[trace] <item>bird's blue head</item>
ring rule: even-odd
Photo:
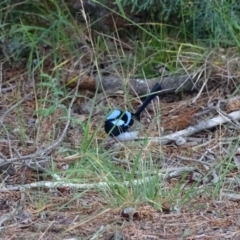
[[[132,115],[132,113],[128,111],[123,112],[123,111],[116,109],[118,110],[114,110],[108,115],[104,126],[106,133],[110,135],[111,136],[118,136],[120,133],[128,131],[129,127],[131,127],[132,126],[134,121]]]

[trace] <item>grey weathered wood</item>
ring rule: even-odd
[[[177,90],[190,91],[194,89],[194,79],[190,78],[192,77],[188,75],[176,76],[172,76],[161,78],[162,77],[150,79],[133,79],[127,80],[125,81],[117,76],[111,75],[109,76],[97,76],[95,79],[98,92],[105,92],[108,94],[114,94],[114,92],[121,90],[132,95],[137,95],[139,96],[147,94],[156,82],[160,82],[164,91],[162,92],[166,93],[167,92],[172,93],[176,91]]]

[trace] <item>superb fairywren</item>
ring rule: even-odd
[[[140,115],[147,106],[156,96],[161,89],[162,89],[160,84],[156,83],[151,91],[151,95],[148,96],[143,103],[135,113],[132,113],[128,111],[124,111],[120,110],[117,109],[112,111],[107,117],[104,127],[106,133],[113,137],[117,137],[119,135],[124,132],[127,132],[129,128],[133,125],[135,117],[138,120],[140,120]]]

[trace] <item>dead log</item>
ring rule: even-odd
[[[175,76],[160,78],[162,77],[150,79],[130,79],[129,81],[125,81],[120,78],[116,76],[105,76],[107,77],[98,76],[95,78],[96,84],[97,87],[98,85],[98,92],[106,92],[106,93],[110,92],[112,93],[121,90],[135,96],[139,96],[146,95],[153,86],[158,82],[160,82],[165,93],[167,92],[172,93],[173,93],[177,90],[189,91],[193,90],[194,86],[194,82],[190,75],[183,75],[181,76]]]

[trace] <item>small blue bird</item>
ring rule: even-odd
[[[128,111],[123,111],[118,109],[114,110],[107,116],[104,127],[106,133],[113,137],[117,137],[118,136],[122,133],[127,132],[134,122],[134,118],[136,118],[139,122],[140,118],[140,115],[150,102],[157,96],[158,92],[158,91],[162,90],[160,83],[156,83],[151,91],[151,95],[148,96],[143,103],[135,113],[132,113]]]

